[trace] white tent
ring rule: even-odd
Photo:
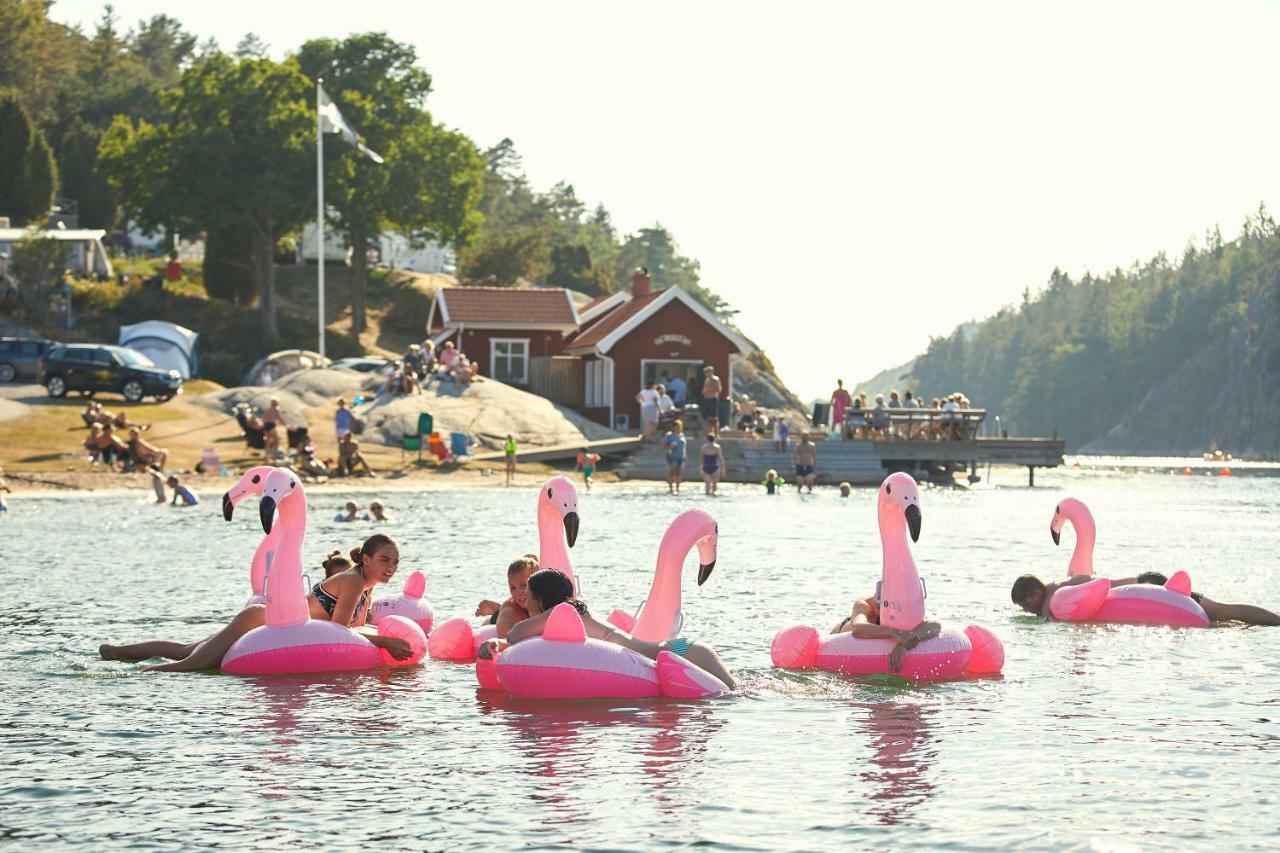
[[[185,380],[198,373],[197,334],[189,329],[169,322],[153,320],[121,327],[118,343],[141,352],[161,367],[177,370]]]

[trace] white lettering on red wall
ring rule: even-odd
[[[679,334],[663,334],[654,339],[654,345],[659,346],[666,344],[680,344],[686,346],[692,346],[692,341],[689,337]]]

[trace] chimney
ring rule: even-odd
[[[634,297],[640,297],[648,295],[651,291],[651,279],[648,271],[646,267],[641,266],[636,268],[632,275],[631,284],[631,292]]]

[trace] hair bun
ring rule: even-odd
[[[362,549],[358,547],[352,549],[348,554],[353,565],[359,566],[362,565]]]

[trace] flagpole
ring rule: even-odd
[[[316,83],[317,163],[317,238],[318,302],[318,352],[323,362],[325,354],[325,221],[323,146],[323,122],[321,114],[321,91],[322,78]]]

